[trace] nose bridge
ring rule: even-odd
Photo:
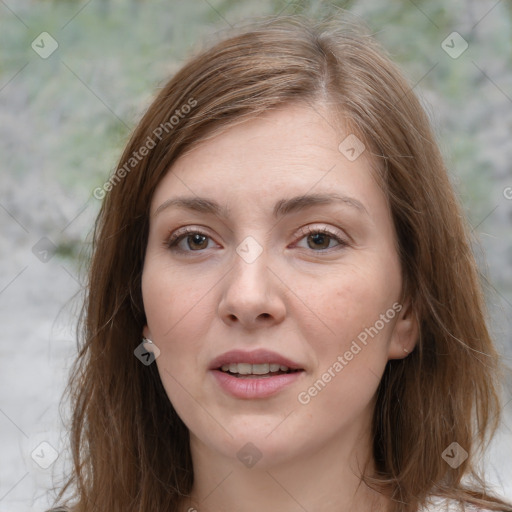
[[[236,251],[237,255],[247,264],[251,265],[259,259],[260,259],[264,251],[263,247],[253,236],[249,235],[237,246]]]
[[[284,305],[276,279],[269,267],[268,252],[253,236],[248,236],[236,247],[233,259],[232,269],[229,273],[219,306],[219,312],[225,321],[239,321],[248,327],[262,319],[272,319],[279,322],[284,314]]]
[[[248,236],[236,247],[233,265],[233,271],[230,285],[235,287],[240,286],[240,290],[235,290],[239,293],[245,290],[247,298],[254,300],[262,294],[266,293],[268,284],[268,278],[267,274],[269,271],[267,267],[268,263],[267,259],[268,251],[265,251],[263,246],[252,236]]]

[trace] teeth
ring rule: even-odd
[[[221,370],[225,372],[229,372],[235,374],[248,375],[252,374],[257,375],[263,375],[274,372],[280,371],[285,372],[289,371],[289,368],[287,366],[274,363],[262,363],[258,364],[242,363],[233,363],[229,364],[222,365]]]
[[[244,375],[248,375],[252,373],[252,365],[247,363],[238,363],[238,371],[237,373]],[[230,370],[231,372],[231,367]]]
[[[269,373],[269,365],[268,363],[265,363],[261,364],[253,364],[252,367],[252,372],[250,373],[254,374],[261,375]]]

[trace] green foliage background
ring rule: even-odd
[[[66,444],[57,410],[70,365],[76,354],[76,335],[72,329],[80,303],[69,300],[82,289],[82,271],[89,253],[89,235],[100,204],[92,194],[113,172],[131,132],[157,92],[192,53],[202,48],[214,35],[251,16],[300,13],[318,17],[343,9],[364,21],[402,69],[429,112],[451,176],[480,245],[475,244],[492,317],[493,334],[504,356],[512,357],[512,200],[504,196],[512,181],[512,0],[350,0],[329,2],[316,0],[0,0],[0,326],[0,388],[4,390],[0,405],[0,454],[0,508],[16,512],[47,509],[46,493],[53,484],[50,472],[36,468],[30,455],[43,439],[62,453]],[[505,406],[506,423],[488,459],[500,492],[512,498],[511,442],[512,399]],[[445,53],[440,44],[455,30],[470,44],[467,50],[456,60]],[[30,46],[46,31],[58,42],[58,50],[44,60]],[[56,255],[42,262],[34,248],[42,241],[55,246]],[[57,478],[63,474],[64,455],[53,465]]]
[[[500,294],[490,299],[501,308],[512,308],[512,201],[504,198],[503,190],[512,184],[512,149],[509,141],[512,127],[512,76],[511,67],[512,1],[458,0],[448,2],[440,0],[332,1],[236,0],[176,0],[6,1],[0,2],[0,135],[0,150],[4,156],[1,203],[17,218],[54,240],[61,255],[76,259],[99,204],[91,195],[93,188],[102,185],[113,170],[129,134],[159,88],[193,51],[197,51],[208,37],[248,17],[282,13],[303,13],[318,17],[344,9],[364,20],[403,70],[431,114],[441,146],[469,218],[484,244],[492,284]],[[59,48],[49,59],[41,59],[31,48],[32,41],[45,30],[59,42]],[[458,59],[452,59],[441,49],[441,43],[452,31],[458,31],[470,45]],[[39,210],[27,208],[25,202],[34,200],[30,191],[37,191]]]

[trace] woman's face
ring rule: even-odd
[[[157,188],[152,199],[150,229],[141,287],[148,324],[143,331],[161,351],[156,363],[168,397],[190,431],[192,451],[199,450],[246,464],[261,457],[259,465],[270,465],[317,452],[323,449],[369,437],[375,393],[388,359],[405,357],[415,344],[416,328],[408,306],[400,303],[402,281],[392,221],[384,194],[371,176],[369,154],[349,132],[340,134],[327,120],[327,112],[296,105],[273,111],[222,132],[177,160]]]

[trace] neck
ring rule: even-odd
[[[266,510],[279,510],[283,512],[296,512],[310,510],[317,512],[355,512],[364,511],[385,512],[390,504],[386,497],[369,488],[361,479],[363,471],[370,474],[374,469],[370,438],[361,438],[357,431],[345,432],[324,446],[277,464],[263,464],[263,459],[251,468],[246,468],[237,460],[222,458],[191,436],[191,445],[194,467],[194,485],[191,495],[182,508],[182,512],[231,512],[236,509],[251,512]]]

